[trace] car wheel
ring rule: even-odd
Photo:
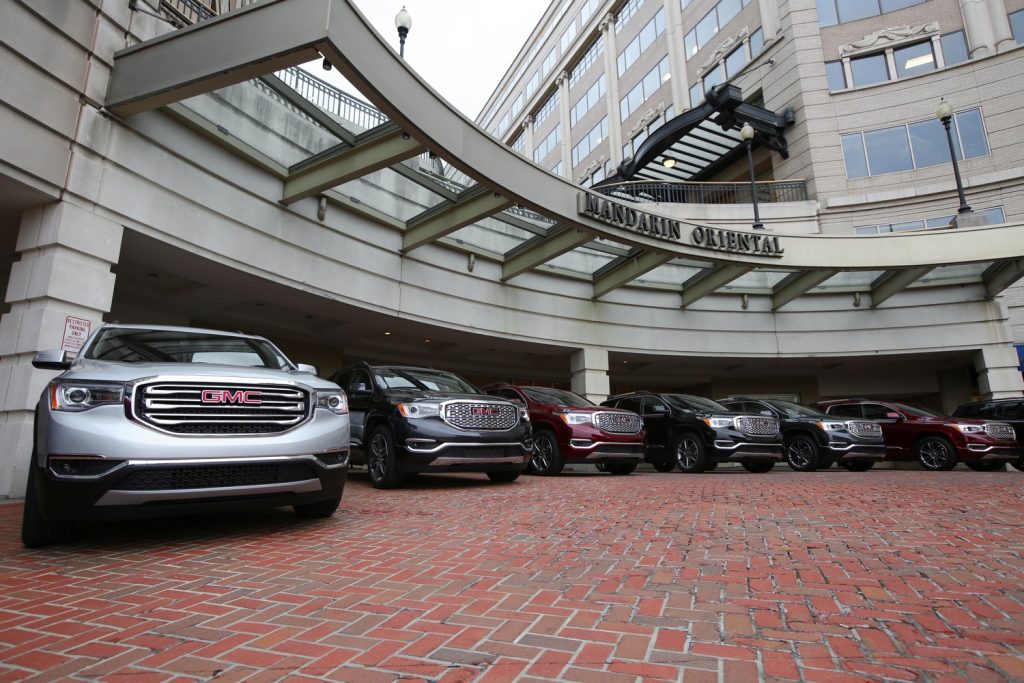
[[[605,465],[606,471],[613,475],[628,475],[635,471],[637,467],[637,463],[609,463]]]
[[[952,446],[947,439],[937,436],[929,436],[920,440],[915,447],[915,455],[923,468],[933,471],[945,471],[953,469],[958,461]]]
[[[848,471],[855,472],[863,472],[869,470],[873,467],[874,462],[870,460],[853,460],[849,461],[840,461],[840,466]]]
[[[818,467],[819,457],[818,446],[810,436],[799,434],[792,437],[785,446],[785,456],[789,465],[793,470],[803,472],[814,472]]]
[[[775,462],[770,460],[768,461],[756,460],[758,461],[746,461],[741,463],[743,468],[752,473],[765,473],[773,469]]]
[[[395,488],[401,484],[402,476],[398,471],[392,432],[387,426],[379,426],[371,434],[367,451],[367,467],[372,484],[375,488],[382,489]]]
[[[533,453],[529,465],[529,471],[534,474],[550,476],[559,474],[564,466],[555,434],[547,430],[540,430],[534,437]]]
[[[707,466],[705,450],[699,436],[690,432],[679,435],[676,439],[673,450],[678,468],[685,473],[699,473],[704,472]]]
[[[967,467],[975,471],[984,472],[988,472],[1001,470],[1005,470],[1005,462],[989,461],[971,461],[965,460],[964,462]]]
[[[491,481],[498,483],[510,483],[516,480],[520,476],[520,472],[516,471],[498,471],[494,472],[487,472],[486,474]]]
[[[608,472],[606,463],[602,462],[599,462],[595,464],[595,468],[600,472]]]
[[[670,460],[668,461],[661,460],[663,461],[659,461],[651,463],[653,468],[658,472],[666,473],[672,471],[676,467],[676,463]]]
[[[309,519],[317,519],[330,517],[336,511],[340,504],[341,500],[341,496],[337,497],[315,503],[293,506],[294,513],[300,518]]]
[[[29,472],[24,505],[21,536],[23,545],[27,548],[32,548],[68,542],[73,538],[74,532],[73,523],[69,522],[59,525],[45,519],[42,514],[35,488],[35,480],[38,468],[35,455],[33,454]]]

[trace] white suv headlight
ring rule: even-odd
[[[734,418],[718,417],[707,417],[702,419],[707,425],[713,428],[721,428],[734,426]]]
[[[971,434],[984,433],[985,430],[983,425],[954,423],[950,426],[952,426],[965,434]]]
[[[50,386],[50,409],[57,411],[80,412],[104,405],[120,404],[124,396],[124,383],[116,382],[80,381],[54,381]]]
[[[820,421],[815,424],[825,431],[846,431],[847,427],[844,422]]]
[[[336,415],[348,414],[348,403],[346,394],[342,391],[328,390],[316,390],[316,407],[325,409]]]

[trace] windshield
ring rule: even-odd
[[[686,410],[693,410],[711,413],[728,413],[733,411],[710,399],[691,395],[675,394],[666,394],[662,397],[676,407]]]
[[[569,391],[561,390],[552,388],[532,387],[525,387],[521,390],[532,400],[541,403],[547,403],[571,407],[590,407],[596,405],[583,397]]]
[[[787,417],[812,417],[816,418],[827,417],[827,414],[819,410],[790,401],[780,400],[776,400],[765,401],[780,411]]]
[[[911,415],[922,417],[942,417],[942,414],[919,406],[913,406],[901,403],[893,403],[893,405],[900,410]]]
[[[85,352],[84,357],[88,359],[123,362],[191,363],[203,363],[247,367],[258,367],[278,370],[291,368],[290,363],[268,342],[261,339],[222,335],[214,333],[183,330],[174,330],[103,328],[95,340]]]
[[[380,367],[374,369],[374,374],[379,385],[389,389],[410,389],[431,390],[450,393],[479,393],[478,389],[462,378],[452,373],[428,369],[412,368],[394,368]]]

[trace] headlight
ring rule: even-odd
[[[984,433],[984,426],[980,425],[955,423],[951,425],[965,434],[969,434]]]
[[[559,414],[560,418],[569,425],[573,425],[588,424],[592,422],[592,416],[590,413],[574,412],[564,412]]]
[[[707,417],[702,419],[707,425],[713,428],[721,428],[733,426],[733,418],[717,417]]]
[[[348,414],[348,407],[347,396],[343,391],[323,390],[316,390],[316,404],[317,408],[323,408],[337,415]]]
[[[62,381],[50,383],[50,406],[52,410],[59,411],[80,412],[104,405],[121,404],[124,394],[124,384],[113,382],[85,382]]]
[[[818,427],[826,431],[846,431],[846,424],[842,422],[819,421],[816,424]]]
[[[434,402],[415,402],[413,403],[398,403],[396,406],[398,410],[404,417],[417,419],[418,418],[438,417],[440,413],[440,403]]]
[[[523,421],[530,422],[530,419],[528,409],[526,406],[520,405],[519,407],[520,419]]]

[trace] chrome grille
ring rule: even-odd
[[[1011,425],[1002,423],[986,423],[984,426],[985,432],[992,438],[1004,440],[1015,440],[1016,436],[1015,431]]]
[[[871,421],[864,421],[852,420],[845,423],[850,434],[858,438],[873,439],[882,439],[882,430],[880,425]]]
[[[509,430],[519,423],[519,409],[516,405],[508,403],[486,402],[456,402],[445,403],[443,417],[448,424],[460,429],[473,430]]]
[[[136,386],[133,408],[137,419],[161,430],[182,435],[246,435],[279,433],[295,427],[305,421],[311,413],[310,397],[306,391],[294,385],[280,384],[239,384],[219,382],[156,382]]]
[[[769,436],[779,434],[779,424],[777,420],[771,417],[749,416],[736,417],[736,427],[744,434],[756,436]]]
[[[600,412],[593,415],[594,424],[597,428],[610,433],[627,434],[635,434],[639,432],[642,426],[642,421],[639,415],[630,413],[608,412]]]

